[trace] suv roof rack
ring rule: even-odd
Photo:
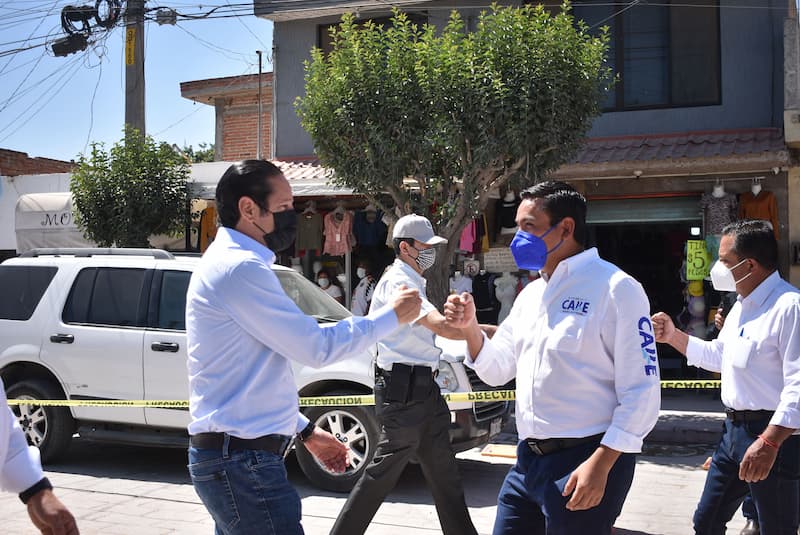
[[[89,257],[96,256],[144,256],[153,257],[157,259],[172,259],[176,258],[170,252],[160,249],[134,248],[36,248],[18,255],[21,257],[60,256]]]

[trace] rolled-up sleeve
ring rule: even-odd
[[[602,440],[602,444],[621,452],[636,453],[641,451],[643,440],[656,424],[660,407],[660,384],[655,339],[650,317],[648,299],[640,284],[626,277],[613,287],[608,312],[605,319],[614,328],[607,332],[615,337],[613,341],[605,341],[608,347],[613,347],[615,387],[618,403],[613,412],[611,423]]]
[[[784,385],[780,395],[780,401],[770,423],[792,429],[800,429],[800,305],[796,301],[783,315],[777,341],[780,354],[783,361],[782,365],[783,369]]]
[[[514,349],[514,323],[518,320],[520,307],[515,305],[510,314],[501,324],[491,339],[483,333],[483,345],[480,352],[474,358],[466,357],[464,363],[475,371],[483,382],[493,386],[499,386],[507,383],[516,376],[517,368],[517,356]]]
[[[705,341],[693,336],[689,336],[688,339],[686,356],[688,365],[700,367],[706,370],[714,372],[721,372],[723,345],[719,340]]]
[[[0,381],[0,443],[0,488],[9,492],[19,493],[29,488],[41,479],[43,475],[38,449],[28,445],[24,435],[14,415],[8,407],[3,385]]]

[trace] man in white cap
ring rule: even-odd
[[[446,324],[444,316],[427,300],[423,272],[434,264],[436,257],[435,245],[446,243],[446,239],[436,236],[429,220],[413,213],[400,218],[395,225],[392,234],[396,258],[375,286],[370,309],[377,309],[389,300],[397,288],[404,287],[418,290],[422,303],[419,319],[400,328],[378,343],[375,392],[375,412],[381,427],[381,433],[376,453],[349,497],[331,530],[332,535],[363,534],[386,496],[392,490],[411,458],[418,460],[433,495],[442,530],[445,535],[469,535],[477,533],[471,521],[466,505],[461,481],[449,439],[450,413],[434,378],[439,366],[440,350],[433,342],[436,334],[453,339],[464,339],[462,332]]]

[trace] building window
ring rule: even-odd
[[[330,29],[340,26],[339,22],[334,24],[327,24],[318,26],[318,46],[326,57],[332,51],[333,47],[332,39],[330,35]],[[428,17],[421,15],[406,13],[407,17],[412,24],[416,24],[420,28],[428,22]],[[384,17],[380,18],[368,19],[378,26],[387,27],[391,25],[391,17]]]
[[[601,27],[608,26],[610,40],[607,62],[619,79],[604,102],[604,111],[616,111],[647,108],[679,107],[717,104],[721,103],[719,13],[718,0],[663,0],[656,5],[640,4],[626,10],[627,4],[609,2],[605,0],[584,0],[573,6],[574,16],[586,22],[593,33],[599,32]]]

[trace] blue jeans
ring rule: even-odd
[[[760,421],[736,422],[726,419],[722,438],[713,455],[702,496],[694,516],[695,533],[699,535],[724,535],[725,527],[749,492],[756,510],[762,535],[796,535],[800,521],[800,512],[797,507],[800,494],[800,436],[791,436],[782,444],[775,462],[767,478],[760,482],[749,484],[739,479],[739,466],[747,449],[770,422],[768,417]]]
[[[300,497],[288,481],[283,458],[271,452],[258,450],[195,449],[190,447],[188,452],[189,462],[188,468],[194,488],[214,520],[216,535],[302,535]]]
[[[523,440],[517,447],[517,462],[508,473],[500,491],[493,535],[583,535],[587,534],[602,535],[611,533],[614,522],[619,515],[633,479],[636,459],[635,454],[621,454],[609,473],[604,496],[598,506],[582,511],[571,511],[565,508],[570,498],[561,494],[572,472],[599,447],[599,438],[596,443],[592,442],[541,456],[534,454]]]

